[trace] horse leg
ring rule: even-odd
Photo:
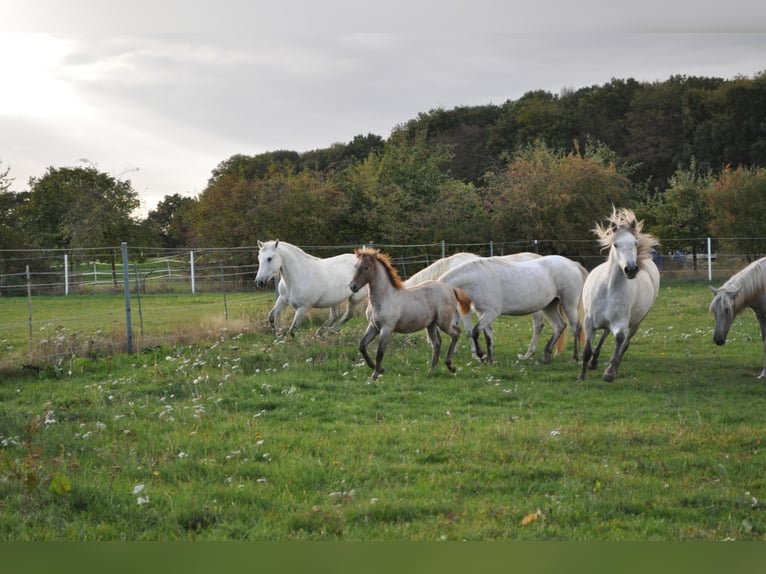
[[[756,312],[756,316],[758,320],[760,327],[762,340],[763,344],[764,352],[766,355],[766,314],[760,312]],[[762,371],[758,377],[758,379],[762,379],[766,378],[766,363],[765,363]]]
[[[535,354],[540,335],[544,327],[543,313],[541,311],[537,311],[532,314],[533,334],[526,353],[522,355],[518,355],[518,359],[526,359],[530,358]]]
[[[494,315],[487,312],[484,312],[477,323],[472,329],[471,334],[475,347],[478,358],[486,363],[491,363],[493,359],[493,355],[487,355],[486,358],[479,342],[479,334],[483,332],[486,340],[487,340],[488,352],[492,343],[492,333],[490,329],[488,337],[487,327],[491,326],[492,321],[496,318],[496,314]]]
[[[612,357],[606,369],[603,374],[603,379],[607,382],[613,382],[616,377],[620,363],[630,343],[630,333],[627,333],[623,330],[619,330],[615,335],[615,349]]]
[[[274,305],[268,314],[268,318],[272,332],[276,334],[278,327],[278,323],[279,315],[284,308],[288,305],[286,298],[280,295],[277,299]]]
[[[431,323],[427,328],[427,334],[428,340],[432,347],[432,357],[430,366],[432,370],[438,363],[441,345],[441,335],[438,327],[436,323]]]
[[[371,379],[375,380],[383,373],[382,362],[387,345],[392,334],[391,328],[383,327],[380,331],[380,337],[378,347],[376,354],[376,360],[373,374]]]
[[[456,314],[462,319],[465,332],[469,342],[472,357],[479,360],[481,359],[480,355],[478,354],[476,344],[472,335],[473,327],[471,321],[470,314],[466,314],[461,316],[457,311]],[[479,316],[477,312],[477,319]]]
[[[494,362],[494,346],[493,342],[494,338],[492,325],[491,323],[486,327],[484,328],[483,332],[487,349],[487,362],[490,364]]]
[[[594,334],[594,330],[586,330],[585,344],[583,350],[583,361],[581,369],[580,374],[577,379],[579,381],[583,381],[585,380],[589,362],[591,359],[593,353],[592,344],[592,339]]]
[[[330,308],[330,312],[328,320],[323,323],[315,332],[314,337],[318,337],[321,332],[331,326],[337,318],[339,314],[339,305],[335,305]]]
[[[451,339],[447,352],[445,363],[450,372],[456,372],[456,368],[452,361],[452,356],[453,356],[459,340],[460,333],[459,329],[455,328],[452,332],[447,332]]]
[[[559,312],[559,304],[558,300],[555,300],[542,311],[548,319],[550,321],[553,331],[552,335],[545,345],[543,363],[547,365],[551,360],[554,345],[562,335],[566,327],[566,323]]]
[[[351,319],[354,313],[356,308],[359,304],[359,302],[354,300],[354,296],[348,297],[347,303],[346,310],[335,326],[337,328],[344,324]]]
[[[574,345],[573,359],[576,363],[579,361],[580,339],[582,327],[579,316],[578,309],[578,301],[572,301],[567,307],[562,306],[573,335]]]
[[[290,327],[287,332],[294,337],[298,326],[301,324],[307,315],[310,309],[311,308],[307,306],[296,308],[296,312]]]
[[[598,359],[603,345],[606,339],[610,333],[609,329],[604,329],[597,345],[595,349],[592,354],[592,358],[590,359],[589,368],[593,370],[597,368],[598,363]]]
[[[375,371],[376,367],[368,353],[367,348],[368,344],[380,333],[373,323],[369,323],[368,327],[359,344],[359,349],[368,366]]]

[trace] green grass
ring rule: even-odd
[[[360,317],[326,338],[311,338],[319,320],[302,328],[294,340],[273,337],[265,325],[270,297],[231,296],[229,325],[223,320],[221,296],[160,296],[144,303],[165,311],[165,319],[145,330],[166,329],[168,341],[143,346],[143,352],[70,360],[64,370],[9,371],[0,383],[0,540],[762,540],[766,535],[766,422],[766,383],[756,379],[764,361],[758,328],[751,312],[737,319],[724,348],[713,345],[708,291],[705,282],[666,281],[656,304],[627,353],[616,382],[607,385],[596,372],[576,383],[579,368],[570,360],[571,346],[550,364],[517,360],[532,333],[529,318],[503,318],[496,323],[496,364],[489,366],[472,361],[464,338],[457,353],[458,372],[453,375],[442,364],[429,373],[426,334],[395,335],[385,358],[385,375],[373,383],[356,347],[365,326]],[[59,317],[98,315],[99,297],[51,301]],[[169,342],[183,326],[215,325],[205,342]],[[26,301],[3,300],[7,314],[25,317]],[[23,330],[14,352],[25,345]],[[613,347],[605,345],[603,365]]]

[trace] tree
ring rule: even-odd
[[[712,173],[701,173],[694,159],[688,169],[678,169],[669,180],[669,188],[648,202],[648,212],[654,234],[660,238],[665,251],[689,248],[693,256],[694,269],[697,269],[697,255],[704,246],[711,217],[711,211],[705,199],[705,190],[710,184]]]
[[[117,246],[123,241],[130,241],[137,229],[137,222],[132,215],[140,205],[140,201],[129,180],[121,180],[99,171],[92,165],[87,167],[57,168],[50,167],[41,178],[31,178],[28,199],[18,210],[22,228],[37,247],[50,247],[55,248]]]
[[[766,254],[766,168],[749,168],[741,166],[733,170],[727,166],[716,181],[712,178],[704,192],[712,217],[710,223],[710,231],[719,237],[720,242],[749,261],[756,259]]]
[[[162,240],[163,246],[173,248],[186,246],[189,232],[189,222],[184,219],[188,215],[190,206],[196,201],[192,198],[175,194],[165,196],[163,200],[159,202],[155,209],[149,212],[146,219],[146,223],[156,226]]]
[[[609,156],[601,147],[588,148],[583,155],[578,151],[567,153],[554,150],[539,143],[525,148],[512,157],[505,172],[488,176],[488,188],[497,239],[503,241],[544,240],[543,251],[547,253],[558,253],[569,256],[588,256],[594,254],[594,242],[590,231],[598,221],[610,213],[613,205],[623,205],[630,195],[630,182],[613,164],[604,159]]]

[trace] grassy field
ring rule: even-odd
[[[38,341],[29,352],[26,333],[4,334],[5,370],[0,381],[0,540],[407,540],[763,540],[766,536],[766,382],[755,379],[764,363],[758,328],[751,312],[737,319],[724,348],[713,345],[708,286],[702,281],[665,281],[656,305],[630,347],[615,384],[604,383],[597,372],[577,383],[578,366],[571,361],[571,338],[566,353],[545,366],[535,359],[519,361],[531,334],[530,318],[503,318],[496,323],[496,363],[490,366],[473,361],[463,338],[456,359],[458,373],[450,374],[442,364],[429,373],[426,334],[396,335],[385,357],[385,375],[373,383],[356,347],[366,324],[358,317],[337,332],[316,340],[311,336],[320,318],[289,340],[272,336],[264,323],[271,297],[231,296],[227,322],[219,296],[150,296],[143,303],[152,322],[136,354],[93,352],[83,359],[69,354],[65,361]],[[120,312],[118,304],[112,331],[87,320],[115,307],[116,297],[57,298],[34,304],[57,306],[55,316],[82,318],[82,324],[68,323],[62,335],[75,350],[98,331],[118,349]],[[26,300],[1,300],[6,317],[26,317]],[[12,367],[31,360],[38,369]],[[611,340],[605,347],[603,364],[613,349]]]

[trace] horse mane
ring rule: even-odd
[[[386,254],[375,248],[358,248],[354,250],[358,259],[368,256],[372,257],[381,263],[384,267],[394,288],[399,289],[403,288],[404,284],[392,262],[390,255]]]
[[[643,221],[638,221],[633,211],[626,208],[617,209],[613,207],[612,213],[607,219],[607,225],[603,226],[597,223],[595,228],[592,230],[598,237],[602,250],[611,248],[616,234],[622,230],[628,231],[636,237],[637,241],[637,257],[640,267],[646,261],[652,259],[652,255],[653,247],[659,242],[656,238],[650,234],[643,232]]]
[[[733,313],[736,315],[745,308],[753,304],[763,291],[766,284],[765,274],[762,267],[765,261],[762,258],[751,263],[741,270],[736,273],[726,281],[718,291],[729,291],[736,290],[737,292],[733,302]],[[715,299],[720,299],[723,305],[729,305],[731,301],[731,297],[720,297],[716,296]]]

